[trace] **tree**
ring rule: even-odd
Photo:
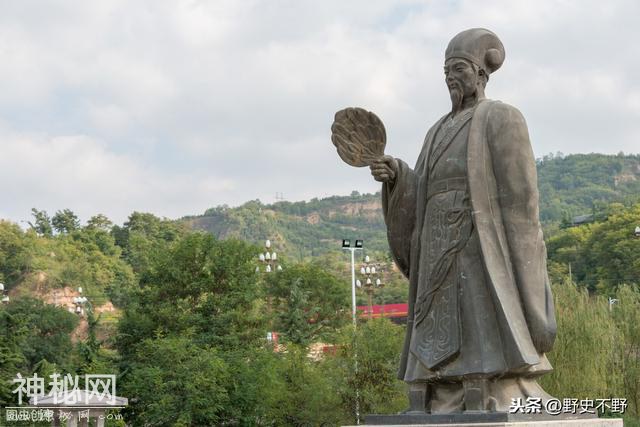
[[[262,416],[266,425],[287,426],[305,426],[342,425],[342,421],[346,418],[340,407],[341,400],[336,388],[333,375],[327,372],[328,365],[324,365],[322,361],[314,361],[308,357],[306,348],[295,345],[289,345],[286,353],[279,355],[272,372],[273,376],[269,378],[270,382],[264,391],[264,398],[268,404],[264,409]]]
[[[355,329],[350,325],[342,329],[337,342],[338,354],[333,357],[328,357],[322,361],[322,368],[326,376],[330,377],[335,391],[341,398],[340,409],[344,415],[343,423],[354,423],[355,419],[354,411],[356,399],[358,399],[361,414],[374,413],[398,413],[408,406],[405,383],[397,379],[397,369],[399,365],[404,335],[404,327],[399,326],[384,318],[378,318],[362,323]],[[356,356],[358,368],[356,372],[355,366]]]
[[[64,309],[45,303],[38,299],[27,297],[14,299],[5,309],[7,314],[15,321],[19,319],[28,330],[21,342],[21,348],[25,361],[24,368],[31,373],[40,361],[45,360],[71,371],[70,351],[73,347],[69,334],[74,330],[78,323],[78,317]]]
[[[226,363],[213,348],[201,348],[185,337],[168,337],[157,339],[145,339],[137,346],[130,372],[124,378],[123,391],[129,398],[131,403],[126,412],[133,426],[193,426],[220,425],[225,418],[226,412],[231,403],[228,394],[229,384],[231,380]]]
[[[222,349],[252,348],[266,336],[266,325],[263,318],[264,313],[260,304],[262,294],[257,285],[254,270],[254,255],[258,249],[243,242],[231,240],[221,241],[210,235],[199,233],[193,233],[176,242],[175,246],[155,255],[148,270],[141,279],[140,288],[130,295],[130,301],[119,324],[118,348],[127,355],[137,343],[148,337],[191,334],[199,345],[213,346]]]
[[[0,398],[0,403],[3,407],[9,404],[17,404],[16,396],[11,393],[13,388],[10,380],[14,378],[24,368],[26,361],[22,351],[25,339],[28,333],[28,326],[25,318],[20,316],[9,313],[4,306],[0,306],[0,362]]]
[[[45,246],[49,239],[38,239],[33,231],[25,232],[16,224],[4,220],[0,220],[0,279],[9,289],[14,287],[18,283],[23,280],[30,270],[32,270],[33,261],[37,254],[39,246]]]
[[[613,295],[617,286],[624,283],[640,283],[640,239],[634,237],[634,229],[640,222],[640,203],[628,208],[618,204],[610,204],[606,219],[582,226],[569,228],[558,232],[548,238],[548,253],[550,261],[549,265],[557,269],[553,263],[564,264],[567,268],[571,265],[572,277],[578,284],[586,286],[592,291],[598,291],[604,294]]]
[[[173,245],[153,254],[147,269],[142,275],[139,289],[132,293],[119,322],[116,346],[122,356],[121,370],[127,373],[123,378],[130,396],[137,396],[142,403],[129,414],[135,426],[147,421],[153,425],[218,425],[224,422],[239,424],[254,424],[262,401],[262,393],[256,386],[258,375],[269,375],[261,366],[264,355],[266,328],[262,290],[257,286],[257,278],[254,271],[256,247],[234,240],[220,241],[208,234],[192,233],[176,241]],[[157,408],[152,402],[162,402],[169,409]],[[180,408],[193,397],[195,403]],[[171,358],[157,355],[166,352]],[[204,391],[197,392],[196,387],[201,387]],[[172,396],[169,385],[175,389]],[[200,385],[198,381],[209,381]]]
[[[272,273],[266,277],[265,283],[269,300],[268,304],[274,318],[274,324],[273,329],[281,333],[285,341],[304,345],[316,340],[327,338],[348,321],[349,287],[346,281],[340,279],[332,273],[322,268],[318,264],[302,263],[287,266],[283,271]]]
[[[29,222],[30,227],[37,233],[42,236],[51,236],[53,231],[52,226],[51,220],[45,210],[40,211],[35,208],[32,208],[31,211],[34,218],[34,223]]]
[[[113,225],[113,224],[104,214],[98,214],[91,217],[87,222],[87,229],[93,229],[105,231],[110,231]]]
[[[56,212],[51,221],[54,229],[60,233],[64,233],[68,234],[78,229],[80,225],[80,222],[77,216],[69,209],[64,209],[64,210]]]
[[[159,218],[149,213],[133,212],[122,227],[116,225],[112,227],[111,232],[116,244],[122,249],[122,256],[125,261],[130,264],[134,271],[139,275],[143,274],[150,266],[154,257],[167,249],[176,241],[187,234],[188,230],[185,225],[169,220]]]
[[[316,334],[314,333],[316,328],[323,326],[310,323],[309,312],[309,292],[301,288],[302,278],[297,278],[291,285],[288,298],[286,300],[286,310],[280,312],[278,316],[278,326],[275,327],[290,343],[307,346]]]
[[[585,275],[585,280],[592,290],[599,284],[603,289],[612,290],[624,283],[640,283],[640,239],[635,238],[633,229],[640,224],[640,203],[628,209],[621,205],[612,204],[606,221],[601,222],[592,228],[592,234],[584,246],[584,250],[582,254],[589,266],[589,270]]]

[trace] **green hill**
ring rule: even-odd
[[[276,241],[280,250],[297,259],[325,254],[336,249],[343,238],[364,239],[367,250],[384,252],[388,250],[379,194],[360,194],[354,191],[350,196],[333,196],[328,198],[297,202],[282,202],[266,205],[257,200],[248,202],[238,207],[221,206],[209,209],[202,215],[182,218],[190,227],[208,231],[221,238],[235,237],[257,243],[269,238]],[[567,221],[578,215],[592,214],[604,209],[610,203],[617,202],[629,205],[640,198],[640,155],[628,155],[578,154],[566,156],[559,154],[546,156],[537,161],[539,179],[541,219],[546,227],[557,227],[563,220]]]
[[[609,155],[593,154],[576,154],[564,156],[562,154],[545,156],[537,161],[540,197],[540,216],[543,224],[556,223],[578,215],[591,214],[597,214],[605,210],[607,204],[616,202],[628,205],[640,199],[640,155]]]
[[[342,238],[365,239],[367,250],[380,251],[387,251],[386,234],[379,194],[360,194],[354,191],[351,196],[335,196],[323,199],[313,199],[307,202],[280,202],[266,206],[257,200],[248,202],[239,207],[233,208],[222,206],[207,210],[204,215],[182,218],[191,228],[209,231],[220,238],[237,238],[261,244],[266,239],[272,239],[280,251],[285,251],[289,257],[298,259],[323,255],[338,248]]]

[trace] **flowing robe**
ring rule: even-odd
[[[454,257],[453,263],[466,265],[471,275],[464,278],[449,269],[444,289],[433,275],[438,249],[430,251],[426,248],[433,244],[433,233],[423,231],[438,219],[428,203],[429,196],[438,191],[439,177],[429,173],[438,164],[432,156],[442,156],[443,150],[438,148],[443,138],[443,132],[438,132],[447,116],[439,120],[428,132],[420,155],[413,170],[400,160],[398,173],[393,184],[383,184],[382,198],[389,243],[397,265],[409,280],[409,311],[406,336],[398,378],[408,381],[458,379],[479,374],[489,377],[530,377],[550,371],[551,367],[544,354],[552,348],[557,328],[546,266],[546,250],[539,221],[536,167],[525,121],[520,112],[507,104],[486,100],[480,102],[464,125],[455,130],[454,141],[466,143],[463,149],[465,168],[459,170],[466,181],[464,188],[453,188],[461,195],[444,197],[468,199],[468,205],[447,202],[452,213],[468,208],[472,231]],[[437,308],[442,306],[443,291],[452,287],[449,297],[455,297],[453,313],[458,320],[449,334],[458,334],[458,343],[444,350],[441,358],[425,343],[429,321],[443,322]],[[485,332],[491,340],[478,340],[470,346],[466,345],[471,332]],[[474,295],[485,300],[471,313]],[[444,252],[456,239],[449,238],[439,249]],[[458,290],[474,286],[475,294]],[[431,294],[431,299],[425,305],[425,294]]]

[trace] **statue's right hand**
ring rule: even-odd
[[[396,159],[388,155],[384,155],[370,164],[370,169],[372,175],[376,181],[388,183],[392,184],[395,180],[397,175],[398,169],[398,164]]]

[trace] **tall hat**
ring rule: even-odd
[[[505,50],[503,44],[495,34],[487,29],[479,28],[473,28],[459,33],[450,41],[445,53],[445,61],[451,58],[461,58],[466,59],[474,63],[483,69],[488,75],[500,68],[505,58]]]

